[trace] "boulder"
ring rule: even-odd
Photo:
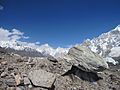
[[[24,77],[24,85],[30,85],[31,83],[28,77]]]
[[[31,81],[33,85],[47,88],[51,88],[55,80],[55,75],[49,72],[39,69],[40,70],[36,70],[30,71],[28,77]]]
[[[67,61],[71,63],[71,64],[76,66],[81,69],[85,71],[101,71],[105,69],[106,68],[108,68],[108,65],[104,59],[97,54],[91,51],[88,47],[80,45],[77,45],[73,47],[69,50],[67,58],[70,59]]]

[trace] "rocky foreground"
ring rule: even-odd
[[[9,53],[4,50],[5,49],[0,48],[0,90],[120,90],[120,66],[119,64],[115,66],[113,65],[108,66],[108,65],[104,60],[104,59],[97,54],[93,53],[90,49],[84,46],[75,46],[69,50],[68,54],[61,59],[62,58],[59,58],[55,59],[55,58],[51,56],[47,57],[28,57],[26,56],[22,57],[19,55],[13,53]]]

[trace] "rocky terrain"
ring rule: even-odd
[[[91,40],[89,39],[80,44],[74,46],[70,48],[59,48],[61,47],[55,48],[57,49],[51,47],[47,44],[43,45],[33,44],[35,43],[21,42],[20,40],[14,41],[15,40],[10,41],[0,40],[0,90],[120,90],[120,26],[119,24],[116,28],[95,38]],[[14,31],[9,33],[15,33],[19,31],[14,30],[12,30]],[[4,31],[4,28],[0,28],[1,31]],[[20,35],[22,34],[21,32]]]
[[[97,54],[91,51],[88,46],[82,45],[76,45],[69,50],[68,54],[64,56],[61,58],[55,58],[51,56],[45,57],[36,57],[20,56],[20,55],[8,52],[3,48],[0,48],[0,90],[120,90],[120,66],[119,64],[115,65],[111,64],[108,65],[105,61],[104,58],[101,57]],[[119,55],[118,58],[116,59],[119,59]]]

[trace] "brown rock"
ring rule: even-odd
[[[19,85],[23,83],[23,79],[21,78],[20,74],[17,74],[15,77],[16,85]]]
[[[7,61],[2,61],[1,64],[3,65],[7,65]]]

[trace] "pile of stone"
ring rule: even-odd
[[[97,54],[93,53],[89,48],[85,46],[78,45],[73,47],[69,50],[69,51],[67,55],[62,58],[55,58],[51,56],[47,57],[22,57],[19,55],[11,53],[0,51],[0,90],[120,90],[120,75],[118,71],[114,71],[109,70],[109,66],[108,65],[104,60],[104,59]]]

